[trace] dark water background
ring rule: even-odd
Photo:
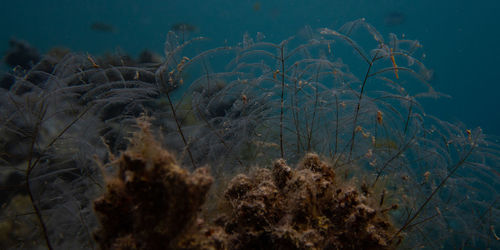
[[[254,36],[258,32],[262,32],[268,41],[277,42],[297,33],[303,26],[338,28],[345,22],[364,17],[385,36],[390,32],[420,41],[424,46],[425,56],[424,63],[435,72],[431,83],[438,91],[448,94],[453,98],[442,98],[436,101],[424,101],[427,112],[453,122],[461,121],[469,127],[481,126],[487,134],[500,135],[500,115],[498,111],[500,104],[500,85],[498,67],[500,59],[500,2],[491,0],[468,1],[464,0],[355,0],[309,1],[279,0],[257,1],[243,0],[239,1],[229,0],[194,1],[110,0],[106,1],[90,0],[77,1],[61,0],[45,1],[21,0],[17,1],[3,1],[0,16],[2,31],[0,35],[0,52],[4,53],[8,48],[8,40],[12,37],[26,40],[43,52],[55,46],[67,47],[73,50],[97,53],[120,50],[135,55],[147,47],[161,54],[166,33],[175,23],[184,22],[198,27],[195,34],[209,37],[214,46],[239,43],[245,31]],[[101,22],[113,26],[114,32],[97,31],[90,28],[94,22]]]

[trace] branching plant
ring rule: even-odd
[[[440,96],[429,83],[432,74],[418,58],[421,43],[390,34],[387,40],[363,19],[348,23],[337,30],[324,28],[316,32],[309,28],[306,36],[298,35],[277,43],[253,40],[247,33],[240,45],[198,51],[191,48],[206,38],[196,38],[185,41],[172,32],[166,38],[164,60],[160,63],[127,63],[120,57],[112,62],[82,54],[69,54],[53,62],[53,68],[42,70],[42,63],[26,74],[17,74],[14,86],[1,92],[4,102],[0,107],[2,163],[12,169],[22,164],[23,180],[20,184],[26,190],[43,237],[49,249],[66,246],[57,234],[63,230],[56,227],[61,221],[53,215],[63,210],[75,216],[65,218],[66,226],[78,220],[78,227],[67,230],[66,234],[77,232],[78,243],[94,248],[90,231],[95,223],[88,202],[103,186],[97,173],[94,155],[102,162],[109,161],[129,144],[128,137],[134,129],[135,119],[144,114],[150,117],[152,129],[162,132],[158,141],[194,168],[208,164],[216,177],[216,182],[281,157],[292,165],[310,151],[329,158],[338,178],[349,179],[360,186],[364,196],[376,201],[377,213],[391,216],[397,228],[392,237],[392,246],[473,247],[485,248],[498,245],[495,228],[500,222],[499,195],[497,191],[500,186],[499,162],[500,148],[479,129],[471,130],[460,124],[448,123],[427,115],[418,100],[425,97],[434,98]],[[478,222],[474,228],[461,227],[471,221]],[[85,187],[91,187],[89,193],[81,194]],[[460,231],[471,237],[450,233]],[[9,146],[19,140],[18,148]],[[43,182],[53,183],[44,187]]]

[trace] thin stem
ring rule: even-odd
[[[318,91],[319,87],[319,84],[317,84],[317,85],[315,89],[315,100],[313,113],[312,117],[311,126],[309,130],[308,137],[308,142],[307,151],[310,151],[311,149],[311,143],[314,126],[314,122],[315,120],[318,103],[319,97]],[[319,72],[320,70],[320,66],[318,66],[315,79],[315,82],[318,83],[318,79]]]
[[[46,244],[48,249],[51,250],[53,249],[48,235],[48,231],[45,223],[42,217],[41,212],[37,205],[36,204],[35,200],[31,191],[30,183],[29,179],[31,170],[30,172],[29,170],[26,176],[26,189],[30,198],[31,203],[36,215],[39,222],[42,228],[42,230]]]
[[[283,136],[283,126],[284,106],[284,97],[285,77],[285,70],[284,51],[284,45],[282,45],[280,49],[281,51],[281,64],[282,68],[281,75],[281,98],[280,123],[280,148],[281,158],[285,159],[284,158]]]
[[[337,154],[338,148],[338,138],[339,120],[339,109],[338,96],[336,95],[335,94],[336,111],[336,120],[335,127],[336,125],[335,132],[335,145],[334,156],[338,155]]]
[[[408,115],[406,120],[404,130],[404,134],[406,135],[410,119],[411,119],[412,110],[413,106],[413,102],[411,100],[410,105]]]
[[[374,187],[379,179],[383,172],[390,163],[395,160],[399,157],[409,148],[410,144],[412,144],[414,137],[415,139],[415,134],[399,151],[388,160],[386,161],[380,170],[381,171],[378,171],[376,178],[373,184],[372,183],[372,187]]]
[[[472,153],[475,146],[474,146],[476,142],[472,143],[471,143],[470,149],[467,152],[463,158],[452,167],[450,172],[449,173],[439,184],[427,198],[424,202],[417,210],[414,215],[410,217],[400,229],[392,236],[391,240],[398,236],[402,231],[408,228],[411,224],[419,215],[437,192],[442,188],[450,177],[457,171],[460,166],[462,166],[471,154]]]
[[[170,97],[169,94],[168,90],[166,93],[167,98],[169,102],[169,105],[171,109],[173,116],[177,126],[178,131],[183,141],[189,156],[191,161],[194,168],[196,168],[196,164],[195,163],[191,152],[188,144],[183,133],[179,122],[177,118],[176,112]]]
[[[367,80],[370,76],[370,72],[375,60],[376,60],[378,53],[379,52],[377,52],[369,63],[369,66],[364,78],[360,92],[355,114],[354,118],[352,136],[351,141],[351,145],[349,154],[348,161],[350,161],[352,156],[352,152],[354,147],[356,130],[357,121],[359,113],[361,103],[364,91],[365,86],[367,82]]]
[[[297,91],[298,93],[297,82],[300,76],[297,76],[297,69],[298,65],[296,63],[295,68],[293,80],[294,78],[294,89],[293,94],[291,97],[291,108],[292,116],[296,131],[295,131],[297,139],[296,145],[297,147],[297,155],[299,155],[300,151],[300,143],[301,145],[300,132],[299,113],[297,103]]]
[[[37,160],[33,163],[34,154],[34,150],[39,133],[38,132],[40,129],[43,118],[45,112],[41,111],[44,110],[44,105],[42,104],[38,113],[39,115],[38,119],[35,125],[34,132],[32,138],[28,161],[27,166],[25,180],[26,184],[25,185],[33,208],[39,222],[42,228],[43,235],[48,249],[53,250],[48,233],[47,227],[44,221],[40,210],[35,201],[33,194],[31,190],[30,181],[30,176],[32,171],[36,165],[41,156],[38,156]]]

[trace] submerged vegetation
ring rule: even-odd
[[[298,248],[311,247],[300,233],[323,237],[315,247],[355,248],[363,245],[336,245],[324,235],[339,239],[343,233],[370,240],[377,238],[384,247],[457,247],[495,248],[500,244],[494,228],[499,228],[500,149],[494,140],[476,129],[443,121],[424,112],[418,99],[442,96],[429,83],[432,73],[418,58],[422,45],[417,41],[401,39],[392,33],[386,38],[361,18],[335,30],[324,28],[316,31],[309,28],[300,36],[293,36],[277,44],[251,38],[247,33],[238,46],[213,48],[200,53],[193,49],[205,39],[200,37],[186,41],[174,32],[168,33],[163,61],[142,59],[137,61],[124,56],[97,57],[69,52],[45,55],[34,67],[9,72],[2,79],[0,114],[0,155],[2,163],[2,204],[0,232],[1,248],[21,248],[43,246],[66,249],[77,248],[112,247],[110,239],[94,234],[98,227],[118,229],[108,224],[102,212],[128,200],[113,199],[113,189],[120,195],[131,190],[129,171],[141,176],[146,172],[135,173],[139,168],[156,169],[155,160],[138,164],[133,158],[153,159],[152,151],[134,145],[138,117],[150,117],[147,128],[159,135],[150,146],[166,148],[186,169],[175,171],[185,174],[205,166],[203,192],[186,192],[187,203],[192,195],[198,195],[184,224],[187,231],[206,225],[214,228],[203,234],[221,236],[209,244],[234,248],[254,241],[233,225],[242,223],[241,212],[229,213],[256,198],[260,210],[245,210],[249,217],[265,224],[252,223],[266,240],[265,244],[291,244]],[[333,220],[337,213],[350,212],[323,207],[346,195],[347,190],[353,190],[354,207],[369,217],[357,229]],[[138,238],[118,233],[122,244],[138,244],[137,240],[152,239],[140,219],[125,224],[140,231]],[[287,215],[286,206],[312,212],[301,217],[278,217],[259,212]],[[134,196],[140,204],[120,206],[125,213],[156,206],[143,204],[139,193]],[[116,162],[123,161],[133,145],[136,152],[129,160],[139,165],[116,166]],[[311,160],[321,158],[322,170],[306,169],[304,161]],[[290,172],[290,178],[276,178],[276,161]],[[160,182],[154,172],[140,178],[145,186]],[[303,207],[302,195],[317,201],[310,207]],[[237,196],[231,195],[237,185],[248,189]],[[332,188],[327,182],[346,186],[336,193]],[[92,207],[93,201],[104,194],[102,199],[95,202],[99,223]],[[170,214],[150,214],[154,218],[171,218]],[[189,180],[181,192],[195,188]],[[170,246],[182,242],[176,234]],[[289,224],[294,231],[279,231]],[[176,207],[167,211],[188,211],[184,208]],[[333,173],[325,181],[321,177],[326,173]],[[115,176],[120,181],[110,182],[109,176]],[[296,175],[304,175],[301,185]],[[230,216],[220,220],[221,213]],[[261,169],[274,164],[271,170]]]
[[[383,209],[372,208],[377,202],[359,193],[354,186],[344,182],[336,182],[334,170],[315,154],[308,154],[294,170],[281,159],[276,161],[271,170],[266,168],[258,168],[251,171],[250,175],[240,174],[232,179],[219,203],[219,215],[205,221],[198,211],[205,201],[206,195],[213,181],[206,167],[196,169],[191,173],[179,167],[171,154],[161,148],[155,140],[147,122],[139,119],[140,131],[134,135],[131,145],[114,164],[118,167],[118,174],[107,178],[107,192],[94,202],[94,208],[102,225],[94,235],[102,249],[305,249],[392,249],[390,239],[395,230],[386,213],[393,208]]]

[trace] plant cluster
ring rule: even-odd
[[[36,64],[14,69],[3,76],[0,86],[0,149],[2,190],[2,228],[18,228],[14,234],[12,230],[0,230],[17,239],[2,243],[3,248],[45,244],[50,248],[95,247],[92,233],[98,224],[90,202],[106,190],[106,184],[96,161],[107,165],[129,147],[138,117],[144,114],[149,117],[152,130],[159,133],[157,141],[191,171],[206,165],[214,177],[214,191],[209,192],[208,208],[225,189],[225,180],[242,173],[248,174],[253,166],[270,166],[277,158],[295,166],[308,153],[314,152],[325,159],[340,181],[353,183],[358,195],[378,202],[380,208],[370,205],[377,211],[397,203],[397,208],[385,212],[391,219],[394,230],[387,230],[391,237],[380,236],[388,243],[401,239],[401,246],[418,247],[496,247],[499,243],[495,228],[500,228],[498,199],[500,149],[493,138],[486,135],[479,129],[469,129],[462,124],[446,122],[425,113],[419,102],[420,98],[435,98],[442,96],[429,83],[432,73],[419,58],[423,46],[418,42],[391,34],[386,38],[362,18],[348,23],[336,30],[325,28],[315,31],[310,28],[277,44],[252,38],[246,33],[241,43],[232,47],[225,46],[199,52],[193,47],[206,39],[202,37],[183,42],[173,31],[167,35],[164,57],[160,62],[148,52],[136,60],[122,55],[102,57],[56,50],[46,55]],[[288,181],[272,182],[278,191]],[[245,203],[243,196],[234,201]]]

